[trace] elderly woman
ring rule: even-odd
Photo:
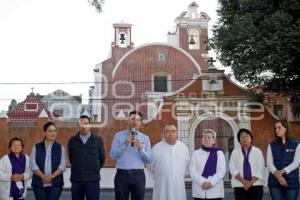
[[[61,194],[63,185],[63,173],[66,168],[66,156],[64,147],[59,143],[56,140],[57,133],[55,124],[52,122],[47,122],[43,128],[45,137],[43,141],[33,146],[31,156],[31,168],[34,174],[33,175],[32,184],[34,195],[37,200],[58,200]]]
[[[0,161],[0,200],[18,200],[25,199],[27,190],[26,181],[30,179],[32,175],[31,171],[29,167],[29,157],[25,154],[23,152],[24,145],[22,139],[15,137],[10,140],[8,146],[10,151],[8,155],[3,156],[3,157]]]
[[[299,192],[299,175],[300,153],[300,146],[297,141],[291,138],[291,133],[292,133],[290,125],[286,119],[276,121],[274,130],[275,134],[275,140],[269,144],[267,154],[267,164],[270,172],[269,176],[268,183],[270,194],[273,200],[296,200],[298,196]]]
[[[263,154],[260,149],[252,145],[253,136],[250,130],[246,129],[239,129],[237,136],[240,146],[236,147],[233,151],[230,158],[229,166],[231,175],[232,175],[231,184],[234,190],[235,199],[240,200],[261,200],[263,196],[263,190],[264,180],[263,182],[264,175],[264,171],[265,167]]]
[[[210,129],[204,129],[202,136],[202,147],[194,151],[191,158],[190,167],[190,175],[192,179],[192,194],[195,200],[210,199],[214,199],[216,200],[224,198],[224,187],[223,178],[226,172],[226,164],[224,155],[222,150],[218,149],[214,145],[216,141],[216,132]]]

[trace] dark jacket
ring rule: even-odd
[[[52,174],[57,170],[59,166],[61,161],[62,147],[59,143],[55,141],[52,145],[51,152],[51,161],[52,167],[51,165],[52,170]],[[41,171],[44,173],[46,154],[45,141],[42,142],[35,145],[36,151],[36,155],[35,160],[36,158],[36,163]],[[41,188],[43,187],[43,183],[41,178],[33,174],[32,183],[32,187],[36,187]],[[51,183],[52,186],[58,186],[62,187],[64,183],[63,180],[63,174],[60,174],[60,175],[54,178]]]
[[[293,161],[298,143],[296,140],[288,139],[286,145],[283,145],[282,141],[278,139],[276,140],[270,144],[273,157],[273,162],[277,170],[280,170],[286,167],[293,162]],[[288,174],[285,174],[284,177],[286,180],[288,184],[288,189],[295,189],[299,188],[299,172],[298,168]],[[281,187],[279,183],[275,177],[272,173],[269,174],[268,185],[270,187]]]
[[[104,164],[105,158],[105,151],[102,138],[95,135],[92,132],[91,135],[85,144],[82,141],[78,132],[75,136],[71,137],[68,143],[68,152],[69,158],[71,165],[71,176],[70,181],[100,181],[100,170]]]

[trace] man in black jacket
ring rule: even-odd
[[[76,135],[70,138],[68,145],[68,152],[69,158],[71,165],[71,177],[70,179],[72,184],[71,188],[72,196],[72,200],[83,200],[85,196],[87,200],[99,200],[100,194],[100,170],[104,164],[105,158],[105,151],[103,143],[102,138],[97,136],[91,132],[90,128],[91,128],[90,118],[86,115],[82,115],[79,120],[79,124],[80,130]]]

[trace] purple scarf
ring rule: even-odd
[[[205,151],[210,153],[206,162],[202,175],[203,177],[208,178],[209,176],[213,176],[216,172],[217,164],[217,151],[222,149],[214,147],[209,148],[204,146],[202,146],[202,149]]]
[[[10,152],[8,155],[9,158],[11,163],[12,169],[12,174],[22,174],[25,172],[26,158],[24,154],[22,153],[20,153],[19,157],[16,157],[14,153]],[[11,197],[15,198],[19,198],[23,196],[24,190],[24,181],[22,181],[23,185],[23,189],[19,189],[17,186],[15,181],[11,181],[10,194]]]
[[[248,149],[248,150],[246,153],[242,147],[242,152],[244,157],[243,170],[243,178],[246,180],[250,181],[252,178],[251,166],[249,160],[249,155],[252,148],[252,144]]]

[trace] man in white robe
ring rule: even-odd
[[[185,144],[178,140],[178,135],[176,126],[172,124],[167,124],[164,129],[164,140],[159,142],[152,148],[153,162],[147,167],[154,180],[153,196],[153,200],[186,200],[185,180],[184,179],[188,168],[190,156],[188,148]]]

